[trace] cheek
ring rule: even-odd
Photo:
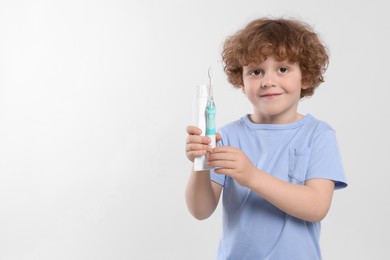
[[[304,87],[300,81],[297,81],[292,84],[288,84],[284,86],[286,86],[286,91],[290,92],[291,93],[299,92],[299,94]]]
[[[241,86],[241,90],[243,94],[247,95],[251,90],[250,90],[251,88],[250,87],[251,85],[249,84],[251,83],[245,80],[243,80],[243,85]]]
[[[243,94],[249,98],[256,96],[257,91],[256,88],[255,88],[248,86],[247,87],[243,87],[242,90]]]
[[[243,83],[242,92],[246,95],[250,95],[256,93],[257,89],[257,87],[256,87],[259,83],[259,82],[253,79],[249,79],[245,80],[244,78]]]

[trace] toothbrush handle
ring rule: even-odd
[[[206,109],[206,136],[208,136],[211,140],[210,146],[213,148],[215,148],[216,144],[216,128],[215,123],[216,107],[214,106],[207,106]]]

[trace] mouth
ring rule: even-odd
[[[267,94],[260,95],[260,97],[265,98],[271,98],[276,97],[281,95],[281,93],[265,93]]]

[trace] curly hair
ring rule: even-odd
[[[223,46],[222,57],[224,65],[224,70],[227,75],[229,81],[235,88],[241,88],[243,85],[242,73],[243,67],[251,63],[260,63],[265,60],[270,56],[274,55],[277,60],[288,60],[291,62],[298,62],[302,73],[302,84],[309,87],[301,90],[301,98],[314,95],[314,91],[324,80],[323,74],[327,68],[329,60],[328,51],[317,35],[310,26],[303,22],[292,19],[276,19],[262,18],[250,22],[246,27],[235,34],[227,38]]]

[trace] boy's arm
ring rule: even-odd
[[[209,157],[209,165],[213,167],[218,167],[221,169],[215,170],[215,173],[221,173],[230,176],[237,181],[240,185],[245,186],[252,190],[271,203],[275,206],[287,213],[298,218],[308,221],[315,222],[322,220],[326,215],[330,207],[334,188],[334,181],[323,179],[312,179],[305,182],[305,185],[292,184],[281,180],[263,171],[256,168],[242,151],[236,148],[224,146],[226,147],[218,147],[214,149]]]
[[[304,220],[312,222],[317,222],[322,220],[327,214],[330,207],[334,189],[334,181],[323,179],[313,179],[306,181],[304,185],[294,184],[282,181],[263,171],[258,170],[258,172],[253,174],[253,182],[250,186],[250,189],[256,192],[271,203],[285,212],[291,215]]]
[[[210,180],[210,175],[209,171],[196,172],[192,171],[189,180],[188,184],[186,188],[186,194],[185,194],[187,206],[189,211],[196,219],[201,220],[208,218],[212,214],[216,208],[222,191],[222,186]]]
[[[192,170],[186,189],[185,196],[188,209],[194,217],[200,220],[208,218],[213,213],[217,206],[220,196],[222,190],[222,186],[210,180],[210,170],[195,172]],[[201,136],[201,130],[194,126],[189,126],[187,129],[186,156],[193,163],[194,158],[205,154],[206,152],[211,150],[209,137]],[[218,133],[216,137],[217,141],[221,140],[221,137]]]

